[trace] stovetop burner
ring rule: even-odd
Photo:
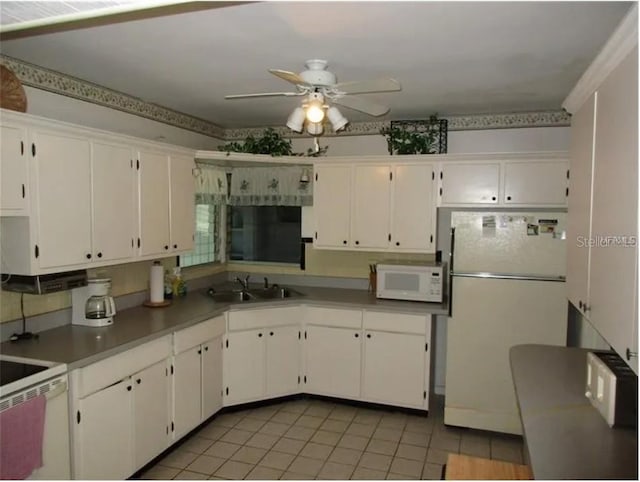
[[[0,360],[0,387],[34,374],[38,373],[47,369],[48,367],[40,365],[34,365],[26,363],[17,362],[2,360]]]

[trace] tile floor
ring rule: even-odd
[[[446,427],[443,422],[443,397],[436,396],[431,399],[431,409],[428,417],[387,409],[376,409],[308,398],[299,399],[225,413],[215,417],[139,475],[144,479],[258,479],[263,480],[286,479],[304,480],[311,479],[367,479],[440,479],[448,453],[459,453],[523,464],[523,443],[520,437],[468,429]]]

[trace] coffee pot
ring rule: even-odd
[[[98,327],[110,325],[113,323],[116,312],[115,302],[111,294],[111,280],[107,278],[95,279],[88,280],[87,286],[72,290],[72,324]]]

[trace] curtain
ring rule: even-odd
[[[311,206],[313,201],[312,194],[312,174],[313,168],[310,166],[266,167],[234,168],[231,177],[231,185],[229,199],[229,204],[241,206],[267,206],[271,205],[288,206]],[[307,182],[300,181],[305,178]]]
[[[207,166],[199,166],[199,172],[195,179],[196,204],[210,204],[219,203],[226,204],[228,197],[228,189],[227,176],[224,169]]]

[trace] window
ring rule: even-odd
[[[229,208],[230,260],[237,260],[265,262],[299,263],[301,246],[301,208],[297,206],[233,206]]]
[[[180,256],[180,266],[185,267],[220,261],[220,247],[219,232],[221,207],[220,204],[196,204],[194,248],[192,252]]]

